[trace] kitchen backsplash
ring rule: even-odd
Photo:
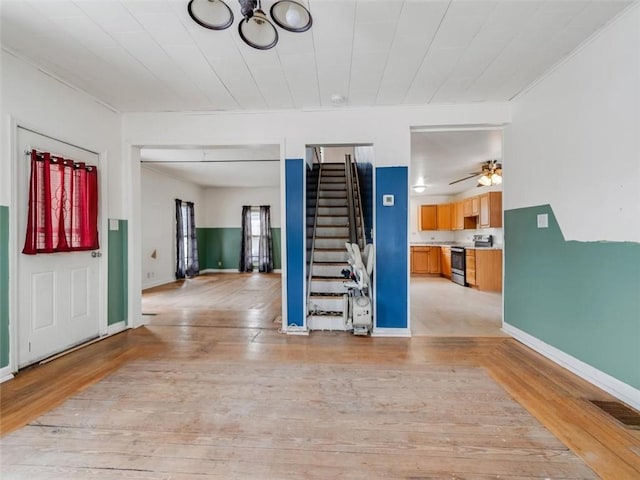
[[[453,231],[412,231],[410,237],[410,243],[452,242],[461,243],[473,243],[473,235],[480,234],[484,235],[489,234],[493,236],[493,241],[494,245],[502,245],[504,240],[503,228],[482,228],[484,229]]]

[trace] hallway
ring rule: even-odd
[[[364,338],[342,333],[314,332],[310,337],[280,335],[280,275],[215,274],[152,289],[143,295],[143,308],[150,325],[120,334],[46,364],[23,371],[13,380],[2,385],[2,434],[2,457],[2,477],[8,479],[163,478],[198,479],[460,478],[635,478],[640,472],[640,437],[601,412],[586,400],[612,398],[508,338]]]

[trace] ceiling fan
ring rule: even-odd
[[[469,176],[459,179],[449,183],[451,185],[479,176],[477,187],[483,186],[498,185],[502,183],[502,165],[496,160],[489,160],[481,164],[481,170],[478,172],[473,172],[469,174]]]

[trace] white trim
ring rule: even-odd
[[[306,326],[292,326],[294,325],[286,327],[283,331],[288,335],[299,335],[308,336],[310,332],[309,331]],[[306,317],[305,320],[306,322]]]
[[[410,328],[379,328],[375,327],[371,335],[373,337],[410,337],[412,336]]]
[[[6,366],[0,369],[0,383],[10,380],[14,378],[14,375],[12,374],[10,366]]]
[[[640,409],[640,390],[637,389],[605,373],[521,330],[504,322],[502,331],[510,335],[517,340],[561,366],[626,403],[636,409]]]
[[[123,331],[127,329],[128,328],[125,320],[121,321],[111,325],[108,325],[107,332],[107,336],[110,336]]]

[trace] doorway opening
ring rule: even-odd
[[[502,224],[502,128],[483,127],[448,130],[411,129],[410,197],[410,295],[412,336],[502,336],[502,266],[504,239]]]

